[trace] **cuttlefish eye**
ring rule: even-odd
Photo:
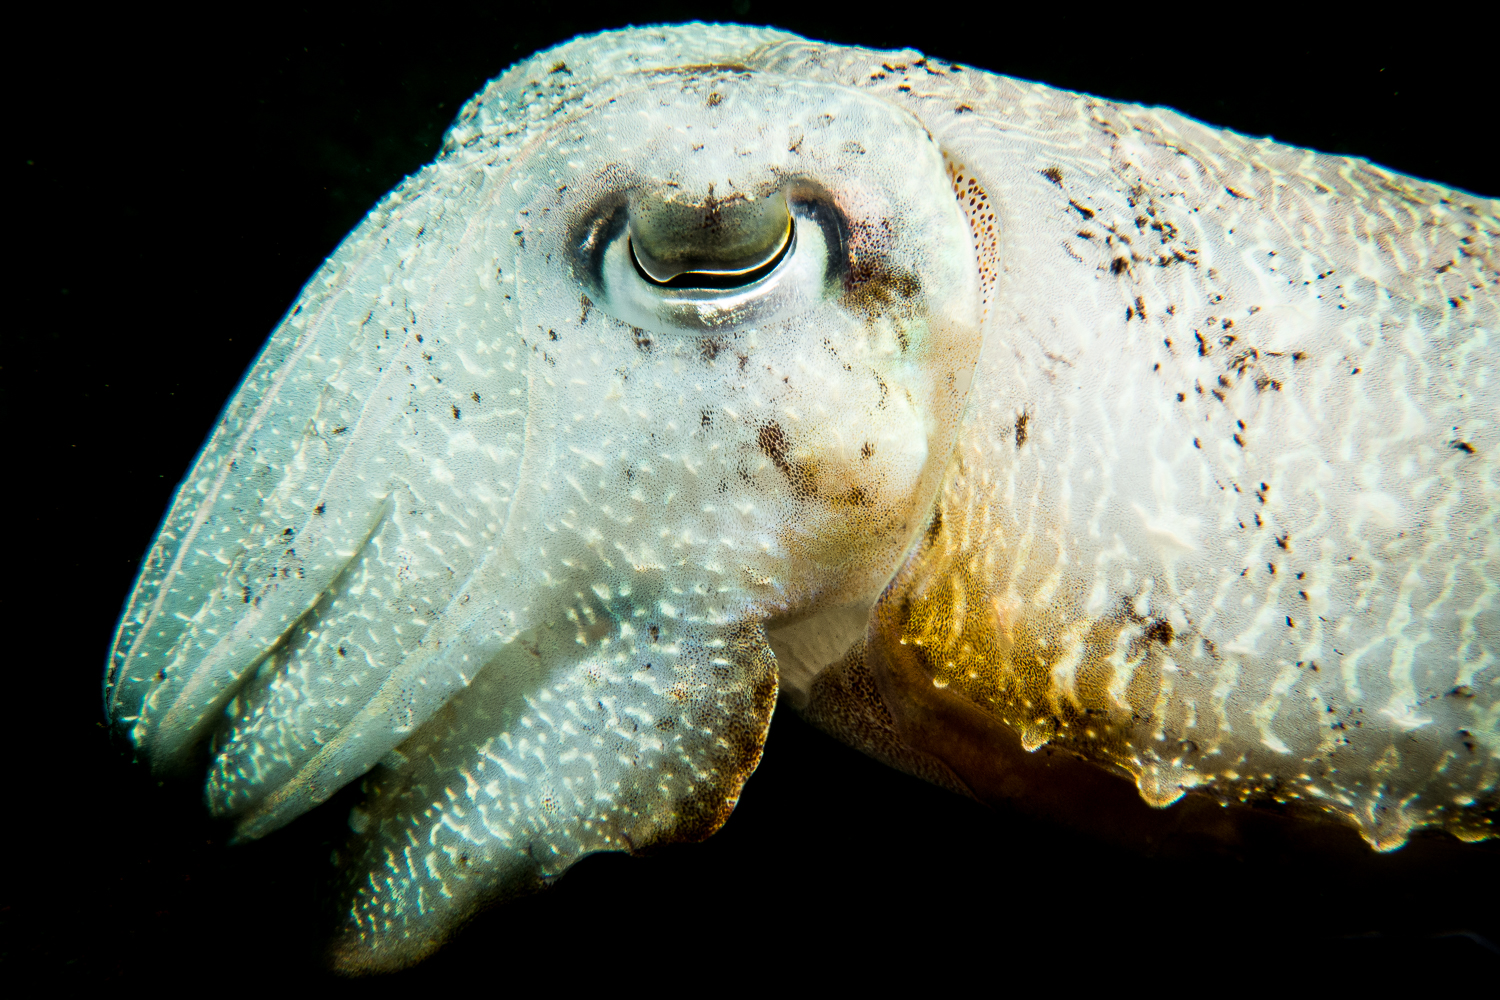
[[[605,188],[591,207],[586,202],[571,222],[571,253],[577,278],[604,312],[627,324],[658,334],[690,335],[716,334],[804,317],[837,298],[851,267],[850,220],[836,193],[812,176],[769,177],[750,192],[718,197],[715,182],[643,183],[625,192]]]
[[[780,190],[760,199],[738,194],[718,200],[711,191],[699,204],[664,201],[645,201],[632,205],[628,242],[635,268],[649,282],[667,287],[739,288],[765,277],[785,257],[795,238],[795,226],[785,195]]]

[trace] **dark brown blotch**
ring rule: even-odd
[[[789,458],[791,443],[777,422],[773,421],[759,429],[757,436],[757,446],[787,479],[795,496],[806,499],[817,493],[813,471],[801,463],[794,463]]]

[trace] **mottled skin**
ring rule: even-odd
[[[1146,802],[1165,806],[1195,787],[1228,799],[1298,800],[1347,818],[1377,848],[1398,848],[1414,828],[1439,825],[1466,839],[1489,836],[1497,777],[1497,482],[1496,249],[1496,205],[1359,163],[1213,131],[1172,113],[1123,107],[975,73],[929,97],[930,64],[870,83],[914,86],[912,100],[974,107],[964,115],[921,114],[945,149],[961,152],[1001,231],[1000,276],[969,408],[931,531],[885,597],[900,609],[883,638],[919,647],[925,672],[1011,725],[1028,750],[1049,742],[1129,772]]]
[[[581,38],[512,68],[463,109],[436,160],[381,203],[314,277],[251,371],[174,502],[122,620],[107,679],[111,718],[160,772],[197,766],[209,744],[208,804],[248,838],[273,830],[365,775],[366,802],[350,816],[346,911],[334,958],[346,970],[392,968],[421,958],[481,905],[542,886],[586,853],[707,837],[725,821],[756,762],[779,687],[815,723],[896,766],[982,799],[1103,801],[1133,778],[1144,801],[1272,801],[1338,817],[1387,850],[1424,825],[1489,837],[1500,765],[1495,654],[1497,544],[1496,204],[1369,166],[1212,130],[1173,113],[1126,107],[898,53],[828,47],[778,32],[696,25]],[[656,285],[632,265],[630,243],[682,226],[683,260],[712,256],[709,231],[783,196],[796,236],[763,277],[717,291]]]

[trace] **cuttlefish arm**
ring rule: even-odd
[[[365,800],[350,819],[356,837],[344,859],[346,915],[334,944],[333,961],[348,972],[399,967],[425,956],[480,907],[543,887],[583,856],[600,851],[639,851],[669,843],[702,840],[725,823],[759,758],[777,694],[775,662],[758,625],[723,627],[673,622],[653,631],[630,629],[602,655],[577,661],[539,687],[519,692],[502,671],[486,670],[365,780]]]

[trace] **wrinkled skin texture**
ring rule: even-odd
[[[1214,131],[1173,114],[1111,104],[896,53],[826,47],[777,32],[691,26],[583,38],[514,67],[461,111],[438,159],[379,205],[313,279],[248,376],[173,504],[121,623],[107,681],[113,723],[161,773],[208,765],[207,803],[247,838],[270,832],[362,777],[366,802],[353,812],[337,963],[349,970],[392,968],[421,958],[480,906],[542,886],[586,853],[704,838],[724,823],[757,759],[778,691],[824,729],[901,768],[983,799],[1127,794],[1173,813],[1177,799],[1278,804],[1340,819],[1386,850],[1423,825],[1486,838],[1497,785],[1495,434],[1496,204],[1374,168]],[[710,278],[664,282],[683,267]]]

